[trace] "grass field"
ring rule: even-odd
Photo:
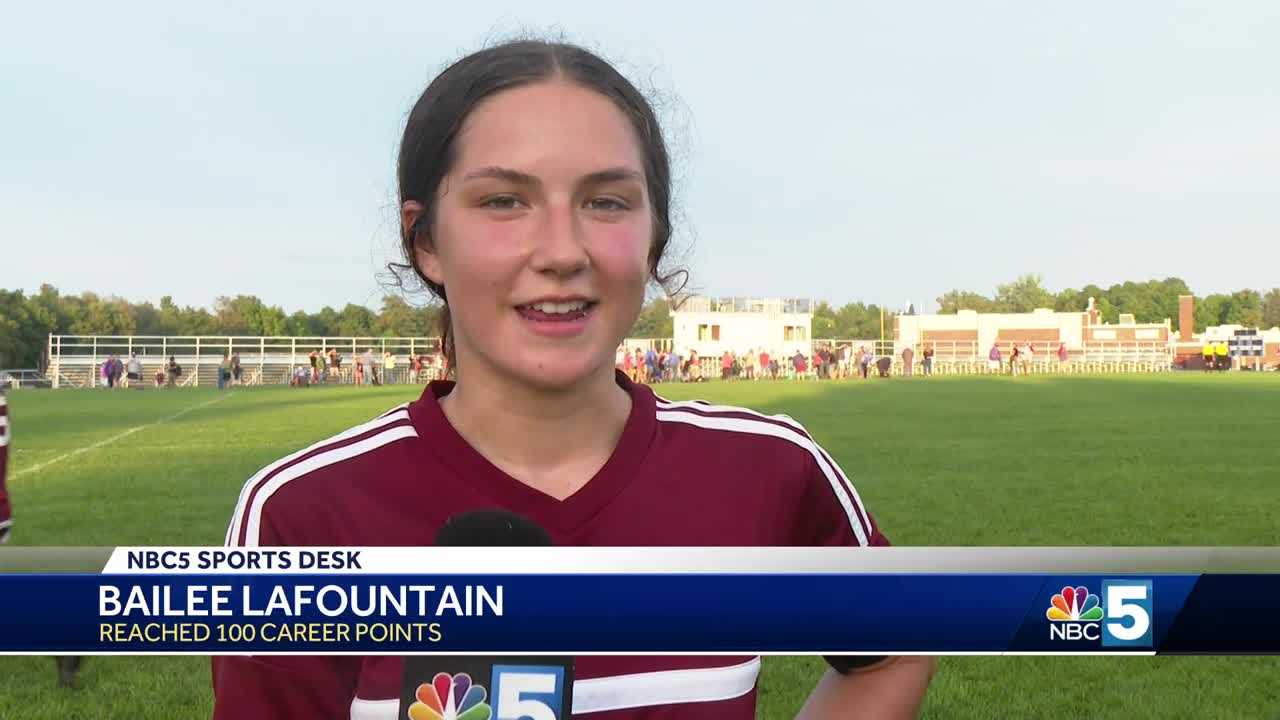
[[[695,397],[790,414],[803,422],[854,479],[865,502],[896,545],[1280,545],[1280,376],[1212,377],[1176,374],[1145,377],[936,378],[926,381],[815,383],[736,383],[662,387],[661,393],[676,400]],[[16,510],[15,545],[219,544],[243,480],[264,464],[412,397],[412,387],[382,387],[155,391],[30,391],[11,394],[10,488]],[[1280,658],[965,657],[944,659],[924,709],[927,718],[1280,718]],[[211,711],[207,658],[90,658],[79,691],[58,691],[49,658],[0,658],[0,718],[206,718]],[[820,659],[768,658],[761,684],[761,718],[790,718],[822,671]]]

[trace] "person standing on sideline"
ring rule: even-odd
[[[912,377],[913,373],[914,350],[911,346],[907,346],[902,353],[904,373],[904,377]]]
[[[171,355],[167,364],[167,385],[171,388],[176,386],[178,379],[182,373],[182,368],[176,361],[176,357]]]
[[[375,386],[380,385],[378,359],[370,346],[366,350],[363,356],[363,363],[365,367],[366,376],[368,384]]]
[[[1002,365],[1002,354],[997,343],[994,342],[989,352],[988,361],[988,370],[992,372],[1000,372]]]
[[[923,374],[927,377],[932,375],[932,365],[934,354],[934,349],[932,345],[930,345],[923,350],[922,368]]]
[[[126,367],[126,387],[135,387],[140,390],[145,389],[145,384],[142,380],[142,363],[138,358],[136,352],[132,352]]]
[[[218,367],[217,384],[217,389],[221,390],[225,388],[230,375],[230,358],[228,354],[224,352]]]
[[[234,351],[230,358],[230,371],[231,385],[237,386],[241,384],[242,372],[241,360],[238,351]]]

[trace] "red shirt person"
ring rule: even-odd
[[[557,546],[681,545],[686,546],[888,545],[850,481],[833,460],[794,420],[733,407],[667,401],[619,374],[615,381],[631,398],[631,409],[613,454],[582,490],[561,501],[515,479],[482,456],[452,427],[439,402],[455,388],[448,380],[431,383],[420,399],[265,468],[245,485],[227,534],[228,545],[247,547],[286,545],[427,546],[448,517],[471,510],[501,507],[525,516],[547,529]],[[214,658],[214,680],[219,718],[336,717],[373,720],[394,719],[402,668],[400,657],[280,657]],[[582,657],[575,662],[575,715],[604,711],[607,718],[753,719],[758,657]],[[637,694],[635,674],[663,673],[664,681]],[[683,691],[715,701],[679,702]],[[699,508],[697,523],[687,523],[688,508]],[[270,698],[271,712],[260,710],[261,698]]]

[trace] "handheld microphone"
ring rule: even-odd
[[[572,716],[573,657],[519,656],[496,656],[409,656],[404,659],[398,717],[413,720],[483,720],[492,717],[533,717],[542,720],[567,720]],[[436,534],[435,545],[451,547],[509,547],[552,546],[552,539],[547,531],[527,518],[504,510],[493,509],[467,512],[449,518]]]
[[[463,513],[449,518],[436,534],[435,541],[436,546],[471,547],[499,547],[552,546],[552,540],[547,531],[527,518],[504,510],[488,509]]]

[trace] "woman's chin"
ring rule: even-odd
[[[611,361],[607,364],[585,362],[581,357],[569,359],[561,359],[559,363],[552,360],[527,362],[512,371],[523,382],[543,390],[552,391],[569,391],[576,388],[589,386],[593,382],[599,381],[606,374],[611,380],[613,376],[613,367]]]

